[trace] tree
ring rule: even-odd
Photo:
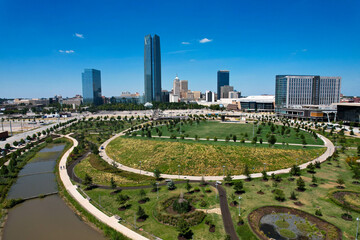
[[[92,181],[93,181],[92,177],[90,177],[86,172],[84,179],[83,184],[87,186],[88,188],[91,184],[92,186]]]
[[[295,176],[300,176],[301,174],[301,170],[299,166],[295,165],[294,164],[290,171],[290,175]]]
[[[159,169],[155,169],[154,172],[154,176],[158,181],[161,177],[161,173]]]
[[[277,140],[275,136],[274,135],[270,135],[269,139],[268,137],[268,142],[271,146],[275,144]]]
[[[143,199],[146,197],[146,193],[144,189],[141,189],[139,193],[139,194],[142,200]]]
[[[297,199],[297,197],[294,191],[292,191],[290,197],[290,199],[295,200]]]
[[[312,177],[312,181],[313,185],[317,185],[317,179],[313,173]]]
[[[268,176],[265,170],[263,170],[262,173],[262,178],[265,182],[266,181],[268,180]]]
[[[129,197],[127,195],[123,194],[119,194],[116,199],[117,202],[121,205],[123,205],[128,201]]]
[[[275,189],[273,193],[274,193],[274,198],[278,201],[285,201],[285,196],[284,192],[280,189]]]
[[[246,163],[244,170],[244,175],[248,176],[247,177],[247,180],[250,181],[252,180],[250,173],[250,171],[248,166]]]
[[[313,174],[316,173],[315,169],[315,165],[313,163],[309,163],[311,164],[307,165],[307,170],[308,172]]]
[[[3,176],[9,175],[8,174],[9,172],[7,167],[6,166],[2,166],[0,170],[0,174]]]
[[[342,178],[338,178],[336,182],[337,182],[338,185],[342,188],[344,187],[342,185],[346,184],[345,183],[345,182]]]
[[[146,214],[144,210],[141,206],[139,206],[137,211],[136,214],[138,217],[138,219],[145,219],[147,215]]]
[[[14,141],[13,144],[15,147],[18,146],[18,142],[16,141]]]
[[[235,143],[237,139],[236,135],[233,135],[233,140]]]
[[[244,191],[243,187],[243,183],[240,179],[240,181],[236,181],[234,185],[234,189],[236,193],[243,193]]]
[[[10,144],[8,143],[5,145],[5,149],[8,150],[11,148]]]
[[[305,188],[305,184],[304,180],[300,177],[297,181],[297,187],[299,191],[303,191],[307,188]]]
[[[186,183],[185,188],[186,188],[189,193],[192,187],[189,182],[189,180],[187,180]]]
[[[110,181],[110,185],[112,189],[115,189],[116,187],[117,186],[115,181],[113,177],[111,177]]]
[[[176,187],[173,181],[172,180],[167,183],[168,190],[172,190],[176,189]]]
[[[225,178],[224,176],[224,181],[227,183],[225,184],[232,185],[232,179],[230,171]]]
[[[186,222],[184,218],[182,218],[178,221],[177,225],[177,229],[179,233],[179,237],[183,237],[187,239],[191,238],[191,237],[193,234],[191,230],[190,231],[190,226],[188,222]]]

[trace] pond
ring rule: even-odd
[[[279,240],[296,239],[323,240],[324,238],[322,234],[316,226],[305,219],[297,215],[286,213],[272,213],[263,216],[260,220],[260,230],[264,232],[267,237]]]

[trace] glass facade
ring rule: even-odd
[[[162,98],[161,87],[161,57],[160,44],[160,40],[159,36],[155,35],[152,38],[151,35],[146,35],[144,41],[144,82],[145,102],[150,102],[154,101],[161,102]]]
[[[82,74],[82,82],[83,100],[84,104],[89,104],[100,105],[102,104],[101,83],[101,73],[99,70],[91,69],[85,69],[83,73]]]
[[[227,85],[229,85],[229,71],[221,70],[217,72],[217,98],[220,99],[221,97],[221,87]]]

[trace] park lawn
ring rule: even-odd
[[[199,123],[193,122],[192,125],[188,123],[182,125],[181,130],[182,134],[189,137],[195,138],[196,135],[201,138],[205,138],[208,137],[212,139],[216,136],[219,139],[225,139],[227,135],[232,139],[231,135],[236,135],[239,142],[243,138],[246,140],[252,140],[253,136],[257,136],[257,142],[262,138],[264,143],[268,141],[266,136],[269,132],[271,135],[270,125],[269,127],[266,123],[265,126],[260,125],[256,126],[252,124],[235,123],[231,123],[215,121],[200,121]],[[300,137],[296,137],[296,133],[294,128],[290,128],[290,135],[284,134],[283,136],[277,131],[281,129],[281,126],[275,125],[277,128],[274,133],[276,137],[278,143],[293,143],[302,144],[302,140]],[[319,145],[323,145],[322,139],[317,138],[316,140],[310,133],[300,130],[300,131],[304,136],[307,144]],[[179,125],[178,123],[176,127],[172,132],[168,130],[167,126],[158,126],[159,130],[161,130],[163,136],[169,136],[173,134],[179,138],[181,134],[176,129]],[[257,128],[261,127],[262,129],[260,134],[256,134]],[[152,130],[152,135],[158,135],[154,127]],[[247,134],[247,138],[245,134]]]
[[[141,139],[120,137],[110,142],[105,151],[109,157],[126,166],[135,168],[139,168],[139,161],[141,161],[141,168],[146,171],[154,171],[155,167],[163,173],[174,174],[178,174],[179,170],[178,165],[180,165],[180,175],[223,175],[223,166],[226,166],[226,171],[230,171],[232,175],[236,175],[243,174],[246,163],[252,172],[261,172],[266,162],[266,169],[270,171],[290,167],[296,163],[297,159],[299,164],[310,161],[323,153],[325,148],[309,149],[298,149],[294,150],[288,149],[281,149],[248,147],[231,145],[227,146],[221,145],[203,144],[195,142],[189,142],[157,141],[146,139]]]
[[[350,190],[359,191],[359,186],[352,184],[352,173],[349,167],[344,160],[346,154],[340,154],[339,169],[336,161],[331,161],[332,165],[328,165],[327,162],[321,164],[321,169],[316,169],[315,177],[318,179],[318,187],[310,187],[312,175],[302,169],[302,177],[306,184],[306,192],[300,192],[296,191],[296,180],[292,182],[287,180],[289,176],[288,174],[282,175],[283,179],[281,183],[277,183],[279,189],[284,191],[286,198],[285,202],[280,202],[274,199],[273,193],[270,192],[275,189],[274,185],[274,181],[270,180],[268,182],[264,182],[259,179],[255,179],[249,182],[243,181],[246,193],[242,194],[241,207],[241,217],[246,221],[246,226],[238,227],[236,223],[238,215],[238,208],[229,206],[237,233],[241,239],[250,239],[251,231],[247,225],[247,217],[249,213],[258,208],[263,206],[274,205],[285,206],[299,209],[314,215],[316,209],[320,209],[323,215],[321,218],[340,228],[343,233],[343,239],[354,239],[356,229],[355,226],[355,221],[350,222],[342,219],[341,216],[344,212],[341,207],[332,202],[328,196],[329,192],[336,189],[337,184],[336,181],[339,178],[343,178],[345,182],[345,190]],[[226,187],[229,204],[231,201],[231,194],[235,194],[232,187]],[[295,201],[290,199],[290,195],[293,190],[297,194],[298,200]],[[293,203],[297,201],[303,202],[304,206],[299,207]],[[351,212],[353,218],[359,217],[359,213]],[[356,150],[349,150],[345,153],[352,155]],[[256,193],[261,190],[266,194],[260,195]],[[248,227],[247,231],[243,230]]]
[[[93,183],[101,185],[110,185],[110,180],[113,176],[114,181],[116,182],[117,186],[128,186],[149,185],[151,181],[155,181],[155,178],[149,176],[145,176],[141,175],[120,170],[110,165],[104,161],[98,156],[93,155],[95,154],[91,154],[84,159],[75,167],[74,172],[79,178],[84,179],[86,174],[92,177]]]
[[[175,227],[162,224],[157,221],[153,215],[154,209],[159,202],[167,198],[174,196],[179,196],[181,192],[185,193],[186,192],[184,184],[177,184],[177,189],[170,191],[164,186],[159,187],[159,199],[157,199],[157,192],[151,192],[150,189],[145,189],[147,196],[151,200],[142,205],[137,202],[141,199],[139,192],[141,190],[124,190],[120,193],[128,195],[131,199],[126,203],[131,205],[131,207],[125,211],[118,211],[119,205],[116,201],[116,195],[110,195],[111,190],[99,189],[93,189],[86,192],[94,202],[99,203],[105,211],[120,216],[124,221],[120,222],[135,231],[134,224],[134,217],[139,205],[143,208],[148,216],[147,220],[144,222],[136,222],[136,227],[145,230],[143,231],[136,231],[151,239],[155,238],[145,232],[147,232],[152,234],[165,240],[175,239],[178,233]],[[212,219],[216,226],[216,232],[211,234],[208,230],[209,227],[203,222],[198,225],[190,227],[194,234],[194,239],[211,240],[222,239],[226,236],[221,216],[217,214],[213,213],[205,217]],[[192,187],[198,187],[201,191],[192,195],[195,196],[199,196],[203,193],[205,195],[204,200],[209,204],[207,209],[219,208],[218,200],[215,196],[216,192],[215,188],[210,186],[200,187],[199,184],[191,183]],[[210,193],[206,193],[204,189],[209,188],[213,191]]]

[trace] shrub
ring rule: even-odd
[[[303,179],[300,177],[297,181],[297,186],[298,190],[303,191],[307,188],[305,188],[305,183]]]
[[[322,216],[322,213],[320,209],[318,209],[315,211],[315,215],[318,216]]]
[[[274,193],[274,198],[278,201],[285,201],[285,196],[284,192],[280,189],[275,189],[273,193]]]
[[[172,190],[176,189],[176,187],[173,181],[171,181],[167,183],[167,186],[168,190]]]

